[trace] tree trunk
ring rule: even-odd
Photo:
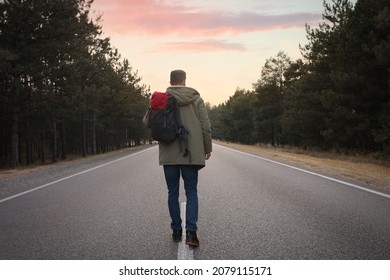
[[[52,163],[57,162],[57,123],[55,122],[53,122],[53,130],[52,147]]]
[[[19,162],[19,115],[20,107],[19,109],[20,103],[19,105],[20,91],[20,82],[21,81],[17,80],[14,94],[12,96],[12,101],[11,122],[11,151],[10,166],[11,168],[15,168],[18,166]]]
[[[92,126],[92,151],[93,155],[96,155],[97,154],[97,150],[96,135],[96,115],[97,114],[93,113]]]
[[[31,136],[30,122],[27,119],[26,126],[26,137],[25,141],[26,149],[26,165],[31,165],[33,162],[33,156]]]
[[[8,132],[9,130],[7,124],[6,126],[4,122],[1,125],[1,141],[2,145],[0,147],[0,156],[6,158],[8,158],[9,144]],[[4,118],[5,120],[5,117]]]
[[[82,121],[82,156],[84,159],[87,155],[87,148],[86,125],[85,117],[83,114]]]
[[[41,163],[45,163],[45,129],[43,126],[42,129],[40,133],[41,134],[40,139],[40,151]]]
[[[61,125],[60,134],[60,139],[61,155],[61,159],[64,160],[66,159],[66,144],[65,129],[65,125],[62,121]]]

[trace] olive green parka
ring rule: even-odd
[[[159,165],[198,165],[200,169],[205,166],[205,153],[212,153],[212,146],[211,127],[206,108],[203,100],[195,89],[184,86],[172,86],[167,89],[167,92],[173,95],[177,100],[179,105],[181,118],[183,125],[188,132],[188,145],[189,155],[183,157],[184,151],[181,150],[179,139],[177,139],[172,143],[169,144],[159,143]]]

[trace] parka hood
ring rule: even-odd
[[[192,103],[199,98],[200,98],[200,94],[194,89],[189,87],[181,86],[173,86],[167,88],[167,92],[173,95],[178,102],[179,106],[182,106],[187,105]]]

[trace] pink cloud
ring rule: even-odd
[[[321,14],[303,13],[272,15],[250,12],[233,13],[224,11],[203,11],[194,7],[188,7],[170,4],[168,0],[133,0],[129,1],[121,0],[95,0],[93,8],[103,12],[103,20],[102,24],[105,30],[115,31],[120,33],[124,32],[140,34],[164,35],[169,34],[177,34],[189,36],[216,36],[226,34],[237,34],[251,32],[256,32],[297,27],[304,27],[304,23],[322,20]]]
[[[224,41],[210,40],[204,40],[206,41],[192,42],[176,42],[166,43],[165,45],[157,47],[155,49],[148,51],[152,53],[164,51],[165,52],[170,51],[175,52],[180,51],[178,52],[183,52],[198,53],[202,52],[221,51],[246,51],[246,49],[243,45],[234,43],[228,43]]]

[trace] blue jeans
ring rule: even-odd
[[[198,196],[197,192],[198,174],[198,166],[190,165],[164,165],[164,172],[168,190],[168,204],[171,221],[171,226],[172,230],[182,230],[182,222],[180,214],[179,193],[180,173],[183,179],[187,202],[186,207],[186,224],[185,226],[187,231],[197,231],[198,211]]]

